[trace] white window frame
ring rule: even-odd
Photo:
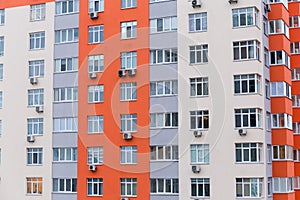
[[[290,45],[290,53],[293,54],[300,54],[300,42],[291,42]]]
[[[78,101],[78,88],[76,87],[67,87],[65,88],[54,88],[54,102],[73,102]]]
[[[137,132],[137,114],[121,114],[120,117],[121,125],[120,129],[121,127],[121,133],[133,132]]]
[[[43,148],[27,148],[27,164],[28,166],[37,165],[42,165],[43,163]]]
[[[66,29],[56,30],[55,33],[55,44],[60,44],[67,43],[78,42],[79,38],[79,29],[77,28],[68,28],[70,29]]]
[[[300,20],[300,16],[291,16],[289,19],[289,24],[290,26],[288,27],[292,28],[296,28],[300,27],[300,23],[299,25]]]
[[[120,178],[120,194],[121,198],[123,196],[136,197],[137,195],[137,178]]]
[[[90,85],[92,86],[88,86],[88,103],[100,103],[104,102],[104,85]]]
[[[33,61],[29,61],[29,78],[34,77],[43,77],[44,75],[44,69],[45,63],[44,65],[44,60],[31,60]]]
[[[209,95],[209,84],[208,77],[199,77],[195,78],[190,78],[190,96],[193,97],[205,97]],[[198,93],[199,91],[199,95]]]
[[[169,145],[167,146],[150,146],[150,161],[178,161],[179,157],[178,146],[176,145]]]
[[[30,5],[30,21],[40,21],[45,20],[46,14],[46,4],[42,3],[44,4],[40,4]]]
[[[104,25],[98,25],[94,26],[89,26],[88,29],[88,43],[90,44],[103,43],[104,41]]]
[[[136,82],[128,82],[126,83],[120,83],[120,101],[134,101],[138,98],[136,98],[137,92],[137,86]]]
[[[104,10],[104,0],[89,0],[89,13],[96,12],[103,12]]]
[[[95,147],[88,147],[87,150],[87,164],[92,165],[102,165],[103,163],[103,147],[99,146]]]
[[[77,148],[75,147],[65,147],[61,148],[53,148],[53,162],[77,162]]]
[[[199,45],[189,46],[190,60],[189,59],[190,64],[204,64],[208,63],[208,44],[203,44]]]
[[[296,176],[292,178],[294,178],[294,190],[297,190],[295,189],[299,190],[300,188],[300,176]]]
[[[28,118],[27,121],[27,135],[43,135],[44,129],[44,119],[42,118]]]
[[[257,40],[249,40],[247,41],[237,41],[233,42],[233,59],[234,61],[253,60],[260,60],[260,42]],[[249,50],[250,48],[250,52]]]
[[[209,164],[210,162],[210,153],[209,144],[191,144],[190,147],[190,162],[192,165],[195,164]]]
[[[156,178],[154,179],[150,179],[150,194],[179,194],[179,183],[178,179],[174,178]],[[168,187],[169,186],[171,187]],[[154,187],[156,188],[153,188]],[[169,189],[171,190],[168,190]]]
[[[293,161],[293,148],[292,146],[284,145],[273,145],[272,148],[272,160],[275,161],[284,160],[288,160]]]
[[[137,36],[137,21],[128,21],[126,22],[121,22],[120,27],[121,25],[121,39],[129,39],[136,38]]]
[[[261,76],[258,74],[242,74],[238,75],[234,75],[234,94],[258,94],[260,93],[261,83]],[[246,86],[246,88],[243,87]],[[245,89],[247,90],[244,90]]]
[[[294,149],[293,152],[293,161],[296,162],[300,162],[300,149]],[[300,185],[299,186],[300,188]]]
[[[159,33],[164,32],[177,31],[177,16],[170,16],[168,17],[158,18],[154,19],[150,19],[150,33]]]
[[[263,178],[236,178],[236,197],[239,198],[257,198],[262,197],[263,185]],[[238,194],[238,186],[240,186],[240,190],[241,194]],[[247,191],[245,190],[249,189],[249,191]],[[247,194],[245,194],[245,192],[249,193]]]
[[[88,134],[92,134],[103,133],[104,131],[104,117],[100,115],[96,116],[88,116]]]
[[[275,51],[269,51],[269,64],[270,66],[283,65],[288,66],[286,67],[290,68],[290,58],[287,53],[283,50],[277,50]]]
[[[0,26],[5,24],[5,9],[0,9]]]
[[[154,128],[177,128],[179,123],[178,118],[178,112],[173,112],[169,113],[150,113],[150,129]]]
[[[262,163],[263,161],[262,157],[263,153],[262,143],[236,143],[235,146],[235,162],[238,163]],[[240,160],[238,160],[238,157],[237,152],[240,151]],[[255,159],[254,157],[255,155]]]
[[[272,181],[273,191],[274,194],[279,193],[290,193],[294,192],[294,181],[293,177],[273,177]]]
[[[104,55],[102,54],[99,54],[95,55],[89,55],[88,58],[88,71],[89,73],[96,72],[103,72],[104,70]]]
[[[43,178],[41,177],[26,177],[26,186],[27,184],[26,191],[27,191],[26,194],[29,195],[39,195],[43,194]]]
[[[69,0],[65,1],[56,1],[55,4],[56,9],[55,10],[55,14],[58,15],[63,15],[67,14],[78,13],[79,11],[79,0]]]
[[[196,198],[209,198],[210,196],[210,178],[191,178],[191,197]],[[195,191],[195,195],[194,193]]]
[[[269,25],[268,29],[269,31],[269,35],[280,34],[285,34],[286,37],[289,38],[289,28],[287,24],[281,19],[277,19],[279,20],[269,20]]]
[[[235,128],[260,128],[261,126],[262,114],[262,110],[259,108],[242,108],[240,109],[234,109],[235,115]],[[251,117],[255,117],[255,125],[251,125]],[[237,124],[238,117],[240,120],[240,125]],[[246,122],[245,120],[245,116],[247,117]]]
[[[259,13],[257,8],[255,7],[247,7],[245,8],[241,8],[233,9],[232,12],[232,16],[233,28],[246,27],[253,26],[257,26],[258,22],[259,24],[258,19]],[[245,23],[246,24],[241,24],[241,19],[244,19]],[[235,20],[237,20],[236,22],[235,24]]]
[[[121,146],[120,149],[120,164],[136,164],[137,162],[137,146]]]
[[[30,106],[31,107],[44,105],[44,89],[31,89],[29,90],[28,91],[28,106]]]
[[[204,13],[195,13],[189,14],[189,32],[196,32],[207,31],[207,12],[202,12]]]
[[[103,179],[101,178],[88,178],[87,181],[87,196],[103,196]],[[95,189],[96,187],[97,191]]]
[[[137,67],[137,52],[135,51],[131,52],[121,52],[120,57],[120,69],[126,69],[124,70],[132,69],[136,69]]]
[[[137,6],[137,0],[121,0],[121,9],[125,9],[138,7]]]
[[[296,95],[292,95],[292,107],[294,107],[295,108],[300,107],[300,95],[298,94]]]
[[[53,132],[77,132],[78,130],[78,118],[74,117],[60,117],[58,118],[53,118]]]
[[[31,33],[29,34],[30,40],[30,46],[29,44],[30,50],[35,50],[44,49],[45,47],[45,32],[33,32],[35,33]]]
[[[77,178],[53,178],[53,193],[77,193]]]
[[[271,125],[272,129],[276,129],[279,128],[279,129],[283,128],[287,128],[291,130],[292,130],[292,116],[286,113],[272,113],[271,116],[272,121]]]
[[[4,56],[4,36],[0,36],[0,57],[3,56]]]
[[[193,130],[207,130],[209,127],[209,111],[207,110],[199,110],[195,111],[190,111],[190,129]],[[201,121],[201,124],[199,124],[199,121]]]
[[[61,58],[55,59],[55,67],[54,72],[57,73],[74,72],[78,71],[78,57],[74,57],[72,58]]]
[[[153,65],[162,64],[166,64],[177,63],[178,61],[177,48],[172,48],[168,49],[154,49],[150,50],[150,64]]]
[[[3,93],[4,92],[0,91],[0,109],[4,108],[3,107]]]
[[[0,64],[0,81],[4,80],[3,79],[3,64]]]
[[[271,97],[275,97],[282,96],[286,97],[291,98],[291,87],[288,83],[284,82],[271,82],[270,85],[271,93]]]
[[[300,80],[300,68],[295,68],[291,69],[292,71],[292,81],[295,81]]]
[[[293,134],[300,134],[300,122],[294,122],[292,123],[293,127]]]
[[[178,81],[176,80],[165,80],[163,81],[156,81],[150,82],[150,95],[151,97],[160,96],[166,96],[177,95],[178,93]]]
[[[271,113],[270,112],[266,112],[266,119],[265,117],[266,123],[265,121],[266,125],[266,131],[271,131]]]

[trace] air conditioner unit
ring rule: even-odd
[[[230,5],[232,3],[238,3],[238,0],[229,0]]]
[[[267,12],[271,12],[271,8],[270,4],[265,4],[265,11]]]
[[[127,76],[126,75],[126,74],[125,70],[121,69],[118,71],[118,76],[121,77]]]
[[[247,129],[239,129],[238,132],[241,136],[243,136],[247,135]]]
[[[42,106],[37,106],[36,108],[36,112],[39,113],[43,113],[44,111],[44,107]]]
[[[31,77],[30,79],[30,83],[33,85],[38,83],[38,81],[37,77]]]
[[[191,3],[193,8],[200,7],[201,7],[201,0],[192,0],[192,2]]]
[[[198,130],[196,130],[193,132],[195,137],[201,137],[202,136],[202,132]]]
[[[98,13],[96,12],[91,12],[90,14],[90,18],[93,19],[97,19],[98,17]]]
[[[136,70],[135,69],[132,69],[128,70],[128,75],[131,76],[135,76],[136,72]]]
[[[202,168],[198,165],[193,165],[192,168],[192,172],[195,173],[200,173],[201,169]]]
[[[93,172],[95,172],[97,168],[95,165],[89,165],[89,170]]]
[[[27,137],[27,142],[34,142],[35,140],[35,136],[31,135],[30,135],[28,136]]]
[[[131,140],[132,138],[132,137],[131,133],[123,133],[123,139],[126,140]]]
[[[122,198],[119,200],[129,200],[129,198]]]
[[[98,76],[97,75],[95,72],[90,72],[89,74],[89,78],[94,79]]]

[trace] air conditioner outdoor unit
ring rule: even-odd
[[[93,19],[97,19],[98,17],[98,13],[96,12],[91,12],[90,14],[90,18]]]
[[[200,173],[201,169],[202,168],[198,165],[193,165],[192,168],[192,172],[195,173]]]
[[[93,172],[95,172],[97,168],[96,167],[95,165],[89,165],[89,170]]]
[[[193,8],[197,7],[201,7],[201,0],[192,0],[191,4],[192,2],[192,6]]]
[[[42,106],[37,106],[36,108],[36,112],[39,113],[43,113],[44,111],[44,107]]]
[[[121,69],[118,71],[118,73],[119,77],[123,77],[127,75],[126,74],[125,70]]]
[[[119,200],[129,200],[129,198],[122,198]]]
[[[33,85],[38,83],[38,81],[37,77],[31,77],[30,79],[30,83]]]
[[[243,136],[247,135],[247,129],[239,129],[238,131],[241,136]]]
[[[230,5],[232,3],[238,3],[238,0],[229,0]]]
[[[126,140],[131,140],[132,138],[132,137],[131,133],[123,133],[123,139]]]
[[[202,132],[198,130],[196,130],[193,132],[195,137],[201,137],[202,136]]]
[[[271,12],[271,8],[270,4],[265,4],[265,11],[267,12]]]
[[[35,136],[31,135],[30,135],[28,136],[27,137],[27,142],[34,142],[35,140]]]
[[[98,75],[94,72],[90,72],[89,75],[89,76],[91,79],[95,79],[97,76]]]
[[[136,72],[136,70],[135,69],[132,69],[128,70],[128,75],[131,76],[135,76]]]

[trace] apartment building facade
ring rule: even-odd
[[[0,198],[29,199],[122,199],[149,199],[153,200],[198,199],[298,199],[300,186],[299,163],[300,159],[299,116],[299,90],[300,71],[298,66],[300,37],[299,27],[300,1],[273,0],[267,1],[255,0],[251,1],[235,0],[216,2],[201,0],[180,1],[170,0],[124,0],[109,2],[102,0],[64,0],[50,1],[44,0],[9,2],[0,1]]]

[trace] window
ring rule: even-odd
[[[0,36],[0,56],[4,56],[4,37],[2,36]]]
[[[77,71],[78,69],[78,58],[76,57],[72,58],[67,58],[55,59],[55,71],[56,73],[67,72]]]
[[[300,162],[300,149],[297,149],[293,150],[293,158],[294,162]]]
[[[92,55],[88,56],[88,72],[103,72],[104,70],[104,55],[102,54],[98,54],[100,55]]]
[[[300,134],[300,122],[295,122],[291,125],[293,125],[293,133],[296,134]]]
[[[104,102],[104,86],[102,85],[95,85],[93,86],[88,86],[88,103],[95,103]]]
[[[174,145],[170,146],[150,146],[150,160],[153,161],[177,161],[178,159],[178,147],[177,145]]]
[[[31,5],[30,8],[30,21],[37,21],[44,20],[45,18],[45,4],[39,4],[35,5]]]
[[[157,33],[161,32],[176,31],[177,29],[177,17],[175,16],[171,17],[169,17],[153,19],[150,19],[150,33]]]
[[[268,21],[267,17],[263,16],[263,32],[267,37],[268,35],[268,31],[269,33],[268,28]]]
[[[53,121],[54,125],[53,130],[55,132],[77,132],[77,129],[78,119],[74,117],[66,117],[62,118],[54,118]]]
[[[241,27],[257,25],[258,23],[258,11],[256,8],[252,7],[248,8],[244,8],[234,9],[232,11],[233,24],[233,27]]]
[[[235,148],[236,160],[234,160],[238,163],[258,163],[262,162],[262,144],[260,143],[237,143],[239,144],[235,144]]]
[[[0,81],[3,80],[3,64],[0,64]]]
[[[208,82],[208,78],[206,77],[204,78],[191,78],[190,81],[190,95],[193,96],[197,97],[202,96],[208,96],[209,91]]]
[[[122,51],[120,60],[121,62],[121,69],[136,69],[137,65],[137,53],[135,52],[123,52]]]
[[[121,132],[136,132],[137,130],[137,115],[135,114],[121,114],[120,119],[121,117]]]
[[[27,134],[30,135],[43,135],[43,132],[44,122],[43,118],[29,118],[31,119],[27,119]]]
[[[2,135],[2,120],[0,120],[0,138]],[[1,158],[1,154],[0,157]],[[1,161],[1,159],[0,160]],[[0,162],[0,163],[1,163],[1,162]]]
[[[40,49],[44,49],[45,47],[45,32],[37,32],[35,33],[30,33],[30,50]],[[0,48],[1,50],[1,46]]]
[[[270,99],[270,84],[269,80],[265,79],[265,97],[268,99]]]
[[[292,129],[292,116],[288,114],[284,113],[279,113],[281,114],[273,114],[271,115],[272,119],[272,127],[273,129],[278,128],[285,128]]]
[[[120,86],[120,100],[123,101],[127,101],[136,100],[136,94],[137,86],[135,82],[131,82],[127,83],[121,83]]]
[[[273,160],[293,160],[293,148],[292,146],[282,145],[274,145],[273,148]]]
[[[196,13],[194,14],[189,14],[189,30],[190,32],[205,31],[207,30],[207,13]]]
[[[292,106],[295,107],[300,107],[300,95],[292,95]]]
[[[268,164],[272,164],[272,145],[271,144],[267,144],[267,153],[266,160]]]
[[[72,87],[68,87],[66,88],[54,88],[54,102],[73,102],[78,100],[78,88]]]
[[[262,197],[263,179],[261,178],[236,178],[236,197],[247,197],[249,198]]]
[[[150,64],[164,64],[177,63],[178,56],[177,53],[177,48],[172,48],[170,49],[160,49],[150,50]]]
[[[192,144],[194,145],[190,145],[191,160],[191,164],[209,164],[209,144]]]
[[[0,109],[2,109],[3,103],[3,93],[4,92],[0,91]]]
[[[202,45],[191,46],[189,47],[190,55],[190,64],[201,64],[208,63],[208,45],[206,44]]]
[[[137,0],[122,0],[121,3],[121,8],[123,9],[136,7],[137,5]]]
[[[56,15],[68,14],[75,13],[79,12],[79,0],[68,0],[66,1],[58,1],[54,4],[56,4]]]
[[[29,75],[30,79],[32,77],[43,77],[44,75],[44,60],[37,60],[33,61],[29,61]]]
[[[89,0],[89,13],[94,12],[103,12],[104,10],[104,0]]]
[[[166,179],[158,178],[156,179],[150,179],[150,193],[152,194],[156,193],[157,194],[178,194],[179,192],[179,188],[178,179]]]
[[[89,44],[100,43],[104,42],[104,26],[102,25],[98,25],[96,26],[89,26],[88,29],[88,42]]]
[[[291,98],[291,86],[285,82],[271,82],[270,87],[271,85],[271,97],[281,96],[285,96],[289,98]]]
[[[282,3],[287,7],[288,4],[286,3],[289,1],[297,1],[299,0],[288,0],[288,1],[286,0],[269,0],[270,4]]]
[[[292,71],[292,80],[300,80],[300,68],[293,68]]]
[[[5,21],[5,10],[4,9],[0,9],[0,25],[4,25]]]
[[[62,193],[73,193],[77,192],[77,180],[76,178],[68,179],[53,178],[53,192]]]
[[[191,196],[194,198],[210,197],[210,179],[208,178],[191,178]]]
[[[266,48],[264,48],[264,65],[267,67],[269,67],[269,50]]]
[[[103,133],[103,129],[104,117],[102,116],[88,116],[88,131],[89,135],[91,133]]]
[[[290,28],[298,28],[299,26],[300,16],[291,16],[289,19]]]
[[[261,79],[260,75],[256,74],[246,74],[242,75],[234,75],[234,93],[237,94],[247,94],[260,93],[260,85]]]
[[[28,177],[26,178],[27,190],[27,195],[39,195],[43,193],[43,179],[40,177]]]
[[[271,116],[270,112],[266,112],[266,129],[267,131],[271,131]]]
[[[39,106],[44,104],[44,89],[30,89],[32,90],[28,90],[28,106]]]
[[[290,46],[291,48],[290,47],[291,54],[300,54],[299,47],[300,49],[300,42],[291,42]]]
[[[87,148],[88,154],[88,164],[93,165],[99,165],[103,163],[103,147],[89,147]]]
[[[136,164],[137,162],[137,147],[135,146],[121,146],[120,149],[120,159],[121,157],[120,163],[123,164]]]
[[[255,108],[246,108],[244,109],[235,109],[235,128],[257,128],[261,127],[261,109]]]
[[[88,178],[87,181],[87,196],[102,196],[103,194],[103,179],[101,178]]]
[[[273,186],[273,193],[285,193],[294,192],[294,181],[292,177],[287,177],[289,178],[273,178],[273,182],[272,180]]]
[[[276,51],[272,51],[268,52],[270,53],[270,62],[269,60],[270,66],[275,65],[286,65],[289,69],[290,67],[290,58],[286,52],[282,50],[278,50]]]
[[[194,130],[197,129],[208,129],[209,127],[209,111],[207,110],[201,110],[199,111],[190,111],[190,128]]]
[[[136,38],[136,36],[137,32],[136,34],[137,22],[135,21],[131,21],[127,22],[121,22],[121,39],[125,39]]]
[[[27,148],[27,165],[40,165],[42,164],[43,156],[43,149],[41,148]]]
[[[267,180],[267,196],[272,196],[273,192],[272,185],[272,177],[268,177]]]
[[[153,128],[177,128],[178,126],[178,113],[176,112],[172,113],[151,113],[150,116],[150,127]]]
[[[53,148],[53,161],[56,162],[76,162],[77,160],[77,148],[67,147],[69,148]]]
[[[178,81],[176,80],[167,80],[165,81],[160,81],[150,82],[150,96],[162,96],[177,95],[178,93]]]
[[[233,48],[234,60],[245,60],[254,59],[259,60],[260,58],[259,52],[260,47],[260,43],[256,40],[250,40],[248,41],[243,41],[233,42]]]
[[[270,20],[269,23],[269,34],[285,34],[286,37],[289,38],[289,29],[287,25],[284,21],[280,19],[281,20]]]
[[[78,40],[78,28],[70,28],[68,29],[56,30],[55,33],[55,43],[58,44],[64,43],[77,42]]]
[[[121,196],[136,196],[137,194],[137,179],[135,178],[122,178],[120,179],[121,189]]]
[[[294,189],[300,189],[300,177],[299,176],[295,176],[297,177],[294,177]]]

